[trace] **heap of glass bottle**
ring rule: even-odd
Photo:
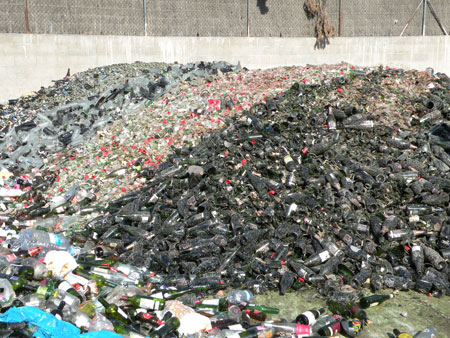
[[[445,150],[448,141],[441,137],[446,125],[436,125],[427,137],[414,134],[403,134],[395,129],[380,125],[372,114],[353,107],[315,104],[335,87],[334,83],[321,86],[295,85],[284,95],[279,95],[251,108],[243,118],[228,121],[225,130],[213,132],[194,148],[177,148],[167,161],[154,168],[141,168],[142,161],[131,167],[143,179],[144,187],[95,209],[100,215],[90,220],[82,229],[61,231],[59,216],[62,212],[76,213],[73,203],[79,187],[69,187],[65,193],[52,198],[49,205],[41,208],[39,204],[24,208],[18,217],[3,217],[4,228],[0,236],[13,250],[1,258],[13,291],[36,287],[26,283],[28,276],[46,281],[38,289],[39,299],[53,299],[56,292],[64,295],[52,310],[60,316],[78,301],[105,307],[105,291],[115,287],[144,287],[148,284],[175,286],[177,290],[225,287],[224,282],[240,286],[246,283],[254,294],[277,289],[283,294],[311,285],[324,295],[335,295],[344,283],[356,288],[415,290],[437,296],[449,294],[447,262],[450,255],[448,213],[449,180],[442,174],[448,161]],[[41,263],[35,259],[54,249],[71,251],[76,257],[79,267],[65,277],[65,283],[47,277]],[[161,309],[166,299],[155,290],[149,295],[125,294],[119,299],[131,308],[139,306],[147,312]],[[227,308],[223,298],[197,304],[200,313],[208,315]],[[250,303],[241,308],[233,308],[230,314],[264,318]],[[363,301],[358,310],[352,305],[343,316],[353,316],[365,322]],[[343,320],[323,333],[349,329],[349,324]],[[93,200],[95,195],[84,199],[80,194],[80,206]],[[186,293],[184,303],[195,304],[195,300]],[[108,312],[116,316],[121,306]],[[441,169],[428,170],[428,163]],[[9,301],[14,293],[10,292],[4,303]],[[353,145],[360,151],[352,153]],[[48,217],[29,220],[44,215]]]

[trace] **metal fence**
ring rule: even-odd
[[[0,33],[26,33],[28,28],[30,33],[48,34],[148,35],[153,36],[245,36],[268,37],[314,37],[314,19],[309,21],[303,8],[304,0],[0,0]],[[326,8],[330,18],[330,22],[336,29],[336,35],[347,36],[399,36],[404,30],[403,35],[441,35],[450,29],[450,5],[448,0],[328,0]],[[441,24],[441,28],[432,11],[432,7]],[[28,21],[24,13],[28,12]]]

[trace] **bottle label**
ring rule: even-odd
[[[307,318],[307,322],[303,324],[312,325],[315,321],[316,320],[314,314],[310,311],[308,311],[302,314]]]
[[[62,281],[58,286],[58,290],[59,289],[66,291],[72,288],[73,288],[71,284],[66,281]]]
[[[96,282],[94,281],[89,281],[88,284],[89,290],[90,288],[91,293],[95,294],[99,294],[99,290]]]
[[[330,327],[332,331],[332,334],[330,335],[334,335],[340,332],[341,328],[341,323],[339,322],[332,324]]]
[[[203,305],[210,305],[219,306],[219,299],[206,299],[208,300],[203,300],[200,306]]]
[[[375,303],[371,303],[369,306],[369,307],[373,307],[379,305],[379,302],[373,302]]]
[[[33,248],[28,250],[28,254],[31,256],[33,256],[40,252],[41,250],[41,248],[39,247],[35,248]]]
[[[58,245],[61,245],[61,237],[59,235],[55,234],[49,234],[50,243]]]
[[[13,253],[12,253],[8,255],[7,254],[6,258],[8,262],[12,262],[13,261],[17,258],[15,254]]]
[[[141,298],[139,304],[142,308],[155,310],[160,308],[160,304],[162,304],[158,301],[152,300],[154,299]]]
[[[87,286],[89,282],[88,279],[85,278],[81,276],[76,275],[72,273],[69,273],[64,277],[66,281],[70,283],[71,285],[80,284],[84,286],[85,287]]]
[[[286,165],[291,162],[294,162],[291,156],[290,155],[286,155],[284,158],[284,162]]]
[[[108,270],[100,267],[96,267],[91,270],[93,273],[97,273],[108,274]]]
[[[126,169],[121,169],[117,171],[116,174],[117,176],[121,176],[125,174],[126,173]]]
[[[258,338],[272,338],[273,336],[273,331],[269,329],[264,329],[258,332]],[[302,338],[304,336],[300,336],[299,334],[298,338]]]
[[[85,295],[86,294],[86,290],[81,284],[75,283],[77,284],[73,284],[73,288],[81,295]]]
[[[130,338],[143,338],[144,336],[138,333],[131,331],[128,333]]]
[[[366,232],[368,231],[368,227],[366,225],[362,224],[358,224],[356,227],[356,230],[360,232]]]
[[[63,206],[59,206],[61,207],[57,207],[55,210],[55,212],[59,214],[59,213],[63,213],[65,211]]]
[[[352,252],[357,253],[358,253],[362,250],[352,245],[351,244],[349,248]]]
[[[73,323],[78,327],[84,327],[88,328],[90,325],[90,321],[86,315],[86,317],[82,314],[78,314],[77,312],[74,316]]]
[[[421,251],[421,247],[417,245],[415,246],[413,246],[411,250],[413,251],[411,252],[416,252]]]
[[[415,222],[419,222],[420,220],[420,216],[418,215],[413,215],[409,217],[409,222],[413,223]]]
[[[307,336],[311,335],[312,331],[311,332],[311,327],[309,325],[297,324],[296,327],[296,335],[307,335]]]
[[[240,338],[240,335],[238,333],[234,333],[230,335],[229,334],[228,338]]]
[[[156,298],[163,299],[165,298],[162,292],[158,292],[156,293],[152,293],[152,297]]]
[[[48,287],[43,286],[39,286],[36,291],[37,294],[43,295],[45,296],[47,292],[48,288]]]
[[[127,319],[128,317],[126,313],[119,307],[118,306],[117,310],[119,314],[123,317]]]
[[[152,318],[153,316],[147,313],[147,310],[142,308],[138,308],[137,310],[136,308],[136,314],[142,313],[142,318],[148,320]]]
[[[331,253],[335,256],[339,253],[342,251],[336,246],[337,245],[333,243],[329,243],[328,250]]]
[[[330,254],[328,250],[324,250],[326,251],[323,251],[318,254],[322,262],[323,262],[329,259],[330,258]]]
[[[403,234],[400,232],[390,231],[390,233],[389,234],[392,239],[396,239],[401,238]]]
[[[407,338],[411,337],[411,335],[407,333],[401,333],[396,337],[401,338]]]
[[[308,276],[308,272],[303,268],[299,268],[299,270],[297,272],[298,275],[304,279]]]
[[[114,267],[116,269],[120,272],[126,274],[126,275],[130,274],[131,270],[131,267],[125,264],[115,264]]]
[[[228,326],[229,329],[235,331],[242,331],[245,329],[240,325],[242,324],[234,324],[236,325],[232,325]]]

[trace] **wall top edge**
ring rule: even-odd
[[[89,35],[67,34],[36,34],[14,33],[0,33],[0,36],[16,37],[20,37],[22,38],[27,37],[31,38],[35,37],[46,38],[88,38],[98,38],[139,39],[194,39],[198,40],[225,39],[240,39],[244,40],[248,39],[263,40],[277,40],[281,41],[286,40],[315,40],[314,37],[267,37],[223,36],[209,36],[211,37],[203,36],[200,37],[196,36],[152,36],[130,35]],[[445,35],[439,36],[426,36],[419,35],[415,36],[372,36],[350,37],[334,37],[330,38],[330,44],[334,40],[355,40],[364,39],[368,40],[383,39],[389,40],[398,39],[402,39],[406,40],[419,38],[433,40],[446,39],[450,39],[450,35],[446,36]]]

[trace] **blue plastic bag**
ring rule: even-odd
[[[122,336],[113,332],[109,331],[103,331],[105,330],[101,331],[94,331],[79,335],[79,338],[122,338]]]
[[[54,316],[43,311],[37,308],[25,306],[17,308],[15,307],[11,308],[5,313],[0,315],[0,322],[11,323],[16,323],[25,322],[38,327],[39,328],[34,334],[35,337],[42,338],[70,338],[68,337],[77,338],[121,338],[121,336],[113,332],[107,331],[97,331],[80,334],[80,330],[72,324],[58,319]]]

